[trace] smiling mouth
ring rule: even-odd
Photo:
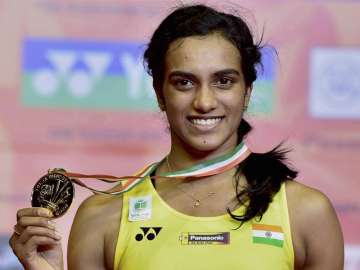
[[[196,126],[209,127],[215,126],[217,124],[225,117],[208,117],[206,118],[188,118],[191,123]]]

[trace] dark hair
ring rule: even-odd
[[[254,44],[253,37],[245,21],[234,15],[223,13],[204,5],[194,5],[192,6],[184,6],[177,9],[167,16],[161,23],[155,31],[144,53],[144,61],[147,71],[153,78],[153,84],[158,96],[162,98],[162,90],[165,60],[165,56],[171,43],[177,39],[192,36],[205,36],[215,32],[221,33],[224,37],[234,44],[239,51],[241,56],[241,63],[242,71],[244,75],[245,85],[250,86],[256,80],[257,76],[256,65],[261,65],[261,48],[260,44]]]
[[[246,209],[244,215],[234,215],[228,208],[227,211],[233,219],[240,221],[240,225],[245,222],[255,217],[262,218],[272,200],[273,196],[279,191],[282,183],[289,180],[293,180],[297,176],[298,172],[287,165],[287,160],[286,155],[290,150],[281,148],[282,143],[281,143],[270,151],[263,153],[251,153],[244,162],[239,165],[237,169],[235,186],[237,199],[240,205],[244,205],[247,203]],[[242,119],[238,131],[238,141],[241,142],[252,129],[251,125],[246,120]],[[247,184],[246,187],[240,187],[240,177],[241,173],[245,176]]]
[[[248,88],[257,79],[257,67],[261,65],[261,40],[257,43],[254,42],[253,36],[248,26],[243,19],[236,15],[220,12],[210,7],[203,5],[191,5],[178,8],[166,17],[161,23],[155,31],[144,53],[144,63],[148,73],[153,77],[153,85],[158,97],[163,100],[162,88],[164,77],[165,56],[171,43],[178,39],[193,36],[205,36],[214,33],[220,33],[225,38],[234,44],[239,51],[241,56],[241,65],[245,83]],[[291,169],[284,163],[285,159],[286,150],[281,150],[277,147],[268,153],[252,153],[238,168],[236,176],[236,192],[238,201],[241,205],[248,201],[244,215],[234,215],[228,208],[227,210],[232,217],[242,223],[247,221],[257,216],[261,218],[267,209],[272,199],[273,195],[279,191],[282,182],[296,177],[297,172]],[[242,141],[252,128],[248,122],[242,119],[238,131],[238,142]],[[241,190],[239,184],[239,176],[243,173],[247,180],[247,187]]]

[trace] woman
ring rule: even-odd
[[[68,249],[68,269],[290,269],[343,269],[343,243],[341,230],[335,212],[328,199],[320,192],[291,180],[298,174],[284,164],[285,153],[277,148],[265,154],[253,153],[247,156],[242,143],[244,137],[251,129],[243,117],[251,95],[252,85],[256,78],[256,67],[261,61],[260,46],[255,44],[248,27],[242,19],[233,15],[223,13],[202,5],[178,8],[164,20],[155,32],[144,55],[148,70],[153,78],[153,84],[161,110],[165,111],[169,122],[171,138],[170,154],[151,169],[143,182],[121,196],[95,195],[83,202],[76,215],[71,231]],[[47,210],[40,208],[20,209],[17,214],[18,220],[10,245],[26,269],[63,269],[62,255],[59,236]],[[169,179],[161,177],[175,171],[198,171],[194,164],[210,167],[218,165],[216,174]],[[228,161],[228,156],[239,152],[244,160],[235,166]]]

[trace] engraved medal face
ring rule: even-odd
[[[43,207],[49,209],[53,213],[54,217],[58,217],[63,215],[67,211],[71,204],[73,200],[74,194],[74,186],[71,180],[66,176],[62,174],[53,172],[46,175],[41,178],[35,185],[33,189],[32,194],[31,203],[33,207]]]

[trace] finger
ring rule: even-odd
[[[20,236],[18,241],[23,244],[24,244],[28,241],[35,236],[41,236],[54,239],[54,240],[59,241],[61,238],[60,234],[57,231],[50,229],[42,227],[27,226]]]
[[[13,251],[15,252],[15,244],[17,240],[19,237],[17,234],[13,233],[9,240],[9,244]]]
[[[17,224],[15,226],[14,224],[13,230],[15,235],[20,236],[23,230],[23,228]]]
[[[29,254],[37,250],[38,247],[44,245],[58,245],[62,243],[59,241],[57,241],[52,238],[44,236],[32,236],[26,243],[24,247],[24,251],[25,250],[27,254]]]
[[[55,229],[56,225],[56,223],[48,218],[43,217],[23,216],[21,217],[20,217],[17,223],[17,228],[20,232],[28,226],[35,226],[48,228],[53,229]]]
[[[9,245],[13,251],[13,253],[17,256],[18,256],[18,252],[19,242],[18,244],[19,235],[18,235],[14,233],[13,233],[9,240]]]
[[[50,218],[54,216],[53,215],[51,211],[45,208],[39,207],[33,207],[29,208],[24,208],[17,211],[17,220],[24,216],[34,216]]]

